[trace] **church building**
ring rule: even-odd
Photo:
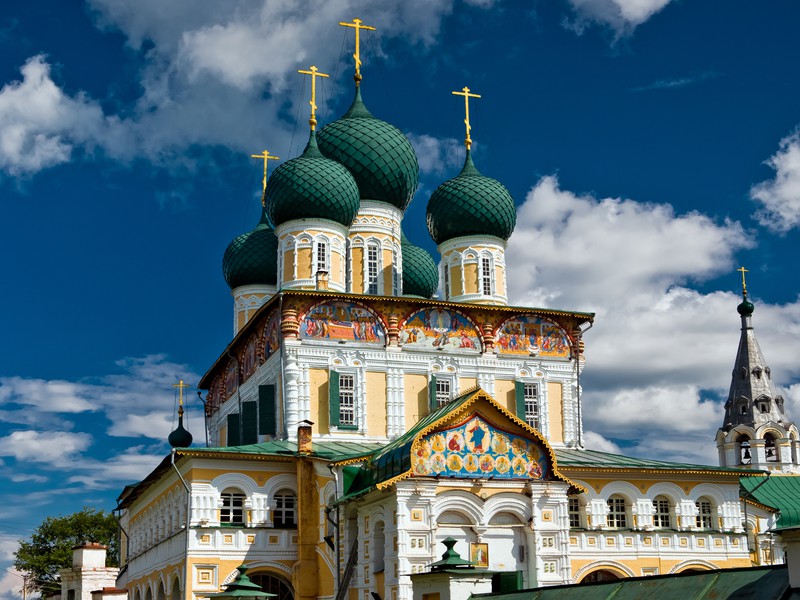
[[[775,510],[754,497],[740,501],[740,479],[757,479],[767,470],[797,471],[797,427],[789,421],[749,325],[754,306],[746,298],[740,306],[742,337],[723,427],[719,431],[720,467],[631,458],[584,448],[580,379],[584,364],[584,334],[594,321],[593,313],[508,305],[505,248],[516,222],[515,201],[502,183],[480,173],[471,151],[469,101],[479,97],[467,88],[456,92],[466,102],[466,155],[461,172],[439,185],[427,200],[427,230],[437,245],[438,260],[404,236],[422,231],[422,223],[405,223],[403,214],[417,191],[419,168],[414,149],[402,132],[367,109],[357,42],[354,99],[345,115],[317,130],[313,84],[309,140],[302,154],[280,164],[267,179],[268,152],[264,152],[263,212],[258,224],[232,241],[223,255],[223,273],[233,295],[233,337],[199,383],[205,396],[208,447],[196,446],[181,422],[169,440],[174,449],[151,474],[123,491],[119,500],[124,549],[118,583],[133,600],[197,600],[221,591],[245,564],[249,579],[281,599],[412,600],[414,578],[440,559],[445,538],[472,567],[488,571],[498,591],[778,562],[781,552],[761,553],[758,543],[775,519]],[[358,31],[370,29],[357,19],[347,25]],[[311,66],[312,83],[324,75]]]

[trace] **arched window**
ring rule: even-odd
[[[295,493],[289,490],[281,490],[275,494],[275,508],[273,514],[273,526],[276,528],[295,528],[297,525],[297,501]]]
[[[293,600],[294,596],[290,584],[280,577],[269,573],[260,573],[248,574],[249,579],[261,588],[265,593],[275,594],[274,600]]]
[[[480,291],[482,295],[489,296],[494,295],[494,276],[493,261],[491,257],[487,255],[482,255],[480,258],[480,266],[479,271],[480,275]]]
[[[739,445],[739,464],[745,465],[750,464],[752,460],[750,446],[750,438],[743,434],[738,436],[736,441]]]
[[[698,513],[696,519],[696,527],[705,530],[711,530],[713,521],[713,503],[706,497],[702,497],[695,502]]]
[[[666,529],[672,527],[670,509],[670,501],[664,496],[657,496],[653,501],[653,527],[659,529]]]
[[[443,268],[443,292],[444,300],[448,300],[450,296],[450,265],[445,264]]]
[[[625,498],[619,495],[612,495],[607,501],[608,510],[607,521],[607,526],[610,528],[627,528],[628,526],[626,507],[626,502]]]
[[[779,459],[778,450],[775,443],[775,436],[771,433],[766,433],[764,436],[766,461],[771,462],[777,462]]]
[[[220,523],[223,524],[239,525],[244,524],[244,504],[245,496],[240,490],[234,489],[227,489],[221,494],[222,506],[220,512]]]
[[[314,275],[320,271],[329,272],[329,257],[328,244],[325,239],[320,239],[316,243],[315,264],[316,268]]]
[[[366,260],[366,280],[367,284],[366,289],[366,293],[372,295],[377,295],[379,291],[379,246],[375,243],[370,243],[367,245]]]

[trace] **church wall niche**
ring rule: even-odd
[[[367,400],[366,421],[366,434],[376,436],[386,436],[387,426],[386,393],[387,389],[387,377],[386,373],[380,372],[368,372],[366,374],[366,396]]]
[[[561,382],[547,382],[547,399],[548,421],[548,431],[543,433],[551,443],[559,443],[564,441],[564,432],[562,402],[562,396],[563,386]]]
[[[428,388],[428,378],[425,374],[406,373],[403,378],[403,392],[407,408],[405,416],[405,430],[409,429],[423,416],[429,412]]]

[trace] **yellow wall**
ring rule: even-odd
[[[456,266],[454,267],[447,267],[450,269],[451,291],[450,296],[457,296],[461,295],[462,291],[462,280],[460,267]]]
[[[330,422],[329,405],[328,397],[329,393],[329,374],[327,370],[321,369],[309,369],[310,405],[310,413],[317,426],[316,429],[319,434],[326,434],[330,432],[329,426]]]
[[[427,376],[420,374],[406,374],[404,378],[404,398],[406,398],[405,428],[409,430],[419,419],[428,414],[429,410],[428,387],[428,380]]]
[[[342,278],[344,271],[342,267],[342,256],[337,253],[331,252],[331,260],[330,258],[331,271],[329,274],[329,281],[339,285],[344,286],[345,282]]]
[[[366,394],[367,412],[366,416],[367,434],[385,436],[387,432],[386,398],[387,384],[387,378],[385,373],[375,372],[366,372]]]
[[[363,267],[364,255],[364,247],[353,247],[351,250],[351,267],[352,271],[351,278],[352,293],[363,293],[364,289]]]
[[[384,295],[393,295],[393,271],[392,267],[393,261],[393,255],[391,250],[383,250],[383,263],[384,267],[383,272],[383,277]]]
[[[549,432],[547,432],[547,437],[550,442],[563,442],[563,436],[562,398],[562,384],[557,382],[547,382],[548,411],[549,415]]]
[[[294,272],[293,251],[290,249],[284,253],[284,266],[283,270],[284,282],[288,282],[294,280]]]
[[[495,266],[495,294],[500,295],[505,295],[506,293],[505,285],[506,281],[503,268],[499,266]]]
[[[508,410],[514,414],[516,414],[516,402],[515,381],[501,380],[495,380],[495,399]]]
[[[473,387],[477,386],[477,378],[459,378],[459,385],[458,389],[462,392]]]
[[[478,269],[476,263],[472,263],[464,265],[465,291],[468,294],[480,293],[480,288],[478,285]]]
[[[312,248],[301,248],[297,250],[297,259],[298,263],[297,274],[298,279],[306,279],[311,278],[314,274],[312,271]]]

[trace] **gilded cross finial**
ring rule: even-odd
[[[298,70],[299,73],[309,75],[311,76],[311,98],[310,102],[311,110],[311,116],[309,122],[312,131],[315,130],[317,122],[315,116],[317,107],[316,102],[316,77],[323,77],[328,79],[329,75],[318,71],[317,67],[312,65],[309,70]]]
[[[267,180],[267,176],[268,160],[279,160],[280,157],[273,155],[269,154],[269,151],[265,149],[261,154],[254,154],[250,156],[253,158],[263,158],[263,169],[262,192],[265,192],[266,188]],[[263,205],[263,198],[262,203]]]
[[[736,270],[740,272],[741,272],[742,278],[742,292],[745,297],[747,294],[746,281],[745,274],[749,271],[743,267],[743,266]]]
[[[360,30],[376,31],[374,27],[363,25],[363,21],[357,18],[355,18],[352,23],[343,22],[339,22],[340,26],[355,28],[355,50],[353,57],[355,60],[355,73],[354,78],[358,86],[362,78],[360,68],[362,62],[360,58]]]
[[[178,384],[175,384],[171,387],[178,388],[179,394],[179,406],[183,406],[183,390],[191,387],[181,379]]]
[[[453,91],[452,94],[463,96],[465,100],[465,118],[464,122],[466,127],[466,132],[465,145],[468,151],[471,147],[472,140],[470,134],[471,128],[469,114],[469,98],[481,98],[480,95],[471,93],[469,88],[465,86],[461,91]]]

